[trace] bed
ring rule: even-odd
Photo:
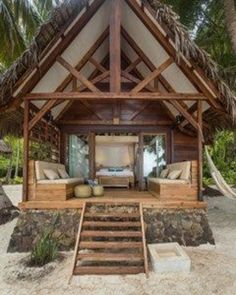
[[[125,187],[127,188],[134,187],[134,173],[132,169],[130,168],[124,168],[110,167],[108,168],[100,168],[96,173],[96,178],[98,179],[98,183],[104,186],[105,187]]]

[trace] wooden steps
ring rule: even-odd
[[[72,275],[89,275],[134,274],[148,272],[147,261],[147,255],[141,203],[131,203],[127,204],[121,203],[114,203],[110,204],[99,202],[97,204],[93,202],[86,202],[83,207],[78,233],[74,255]]]

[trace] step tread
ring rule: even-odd
[[[84,221],[83,226],[100,227],[141,227],[141,222],[133,221],[116,221],[112,222],[108,221]]]
[[[114,253],[100,252],[98,253],[79,253],[77,257],[77,260],[96,261],[143,261],[143,257],[142,253]]]
[[[81,275],[92,274],[97,275],[102,274],[111,274],[109,275],[116,274],[132,274],[143,273],[144,271],[144,267],[140,266],[95,266],[76,266],[74,270],[74,275]]]
[[[141,248],[143,247],[143,243],[141,242],[131,242],[133,241],[127,242],[104,242],[86,241],[81,241],[79,245],[79,249],[83,248],[83,249],[87,248],[88,249],[92,249],[111,248],[123,249],[127,248]]]
[[[140,231],[105,231],[99,230],[95,231],[89,230],[83,230],[81,233],[81,237],[142,237],[142,232]]]
[[[83,216],[87,217],[94,218],[100,217],[98,218],[110,218],[114,217],[121,218],[137,218],[139,217],[140,219],[140,214],[138,213],[87,213]]]

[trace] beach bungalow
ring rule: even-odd
[[[212,141],[215,130],[219,128],[232,128],[236,112],[236,98],[220,77],[216,66],[207,53],[196,45],[180,23],[177,16],[169,7],[158,1],[122,0],[103,0],[81,1],[71,0],[58,7],[47,22],[43,24],[30,47],[2,77],[0,82],[1,96],[1,122],[9,125],[9,119],[23,125],[24,147],[24,172],[23,199],[19,206],[23,209],[60,209],[81,208],[86,216],[86,202],[141,204],[140,216],[142,221],[142,208],[189,209],[203,209],[207,207],[202,197],[202,167],[203,145]],[[52,162],[31,160],[30,145],[32,141],[51,144]],[[95,180],[99,185],[94,186],[94,196],[86,184],[92,184]],[[77,269],[78,273],[93,273],[90,268],[86,270]],[[139,272],[140,268],[130,269],[125,272]],[[145,231],[142,226],[142,238]],[[84,237],[90,234],[85,232]]]

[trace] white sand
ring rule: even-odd
[[[0,295],[19,294],[42,295],[59,294],[57,295],[78,294],[82,295],[99,294],[103,295],[110,294],[120,294],[124,295],[129,294],[176,294],[202,294],[236,294],[236,201],[232,201],[222,197],[208,198],[209,208],[209,218],[216,242],[216,246],[207,245],[196,248],[185,248],[192,261],[192,271],[189,275],[184,274],[158,275],[151,272],[147,280],[143,274],[131,276],[86,276],[73,278],[72,282],[68,286],[68,280],[70,272],[72,253],[66,255],[66,259],[59,263],[52,263],[41,269],[30,269],[25,267],[22,260],[27,254],[6,254],[7,244],[15,224],[16,220],[0,227]]]

